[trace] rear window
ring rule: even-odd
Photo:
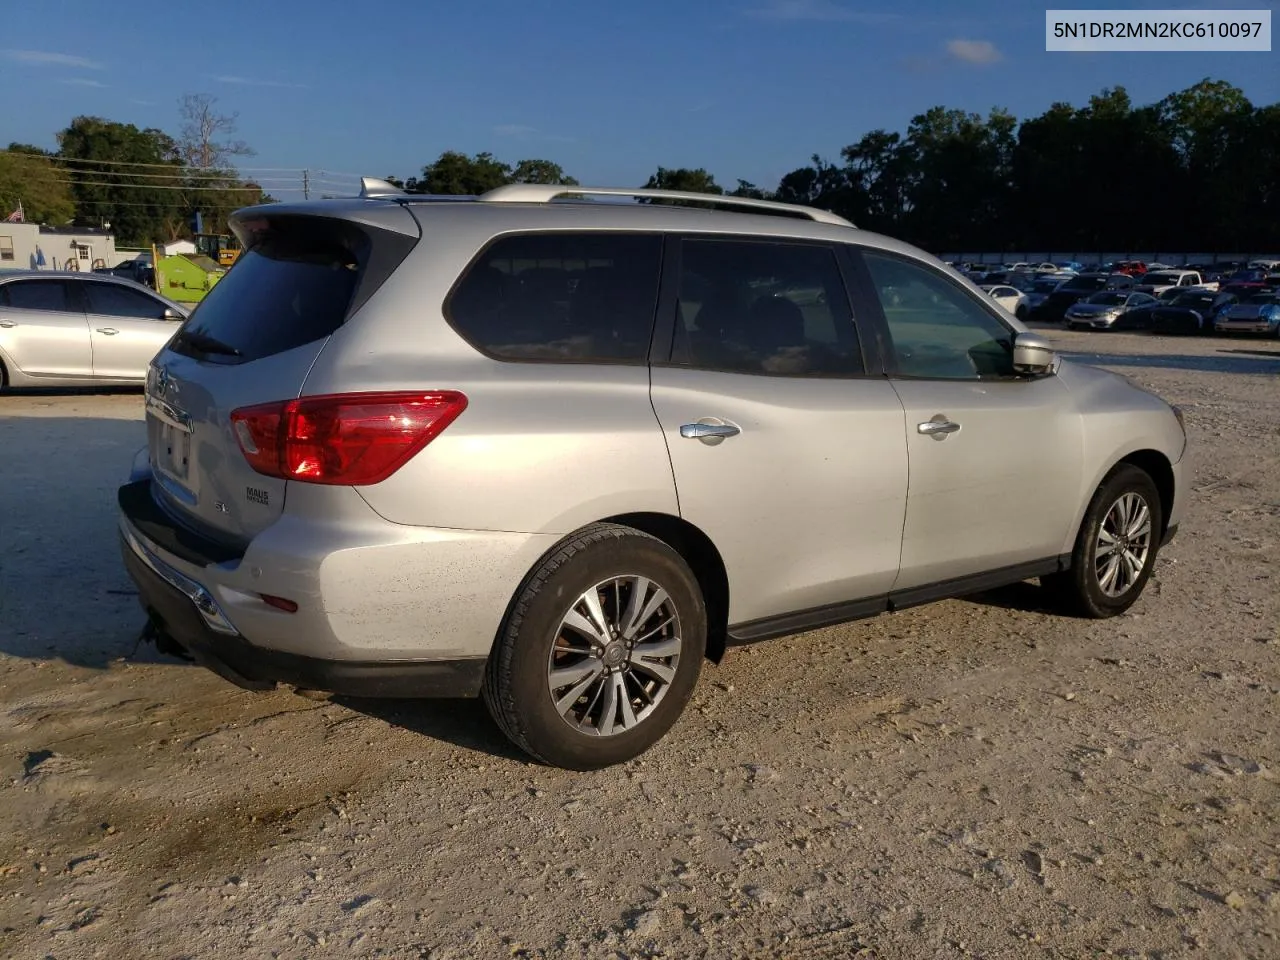
[[[250,244],[197,307],[172,346],[179,352],[229,362],[247,362],[283,352],[331,335],[344,322],[367,258],[368,238],[362,231],[341,221],[312,218],[280,219],[250,237]]]
[[[445,312],[454,329],[480,351],[501,360],[603,363],[646,363],[657,298],[662,239],[657,234],[558,233],[513,235],[497,240],[471,265],[449,298]]]

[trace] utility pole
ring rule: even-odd
[[[309,170],[305,169],[303,171],[303,186],[304,200],[309,200]]]

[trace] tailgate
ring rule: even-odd
[[[236,215],[231,221],[245,248],[235,264],[205,298],[150,367],[145,390],[150,463],[157,498],[176,518],[225,543],[242,545],[273,523],[284,509],[287,481],[260,473],[248,463],[230,416],[242,407],[292,400],[300,394],[310,368],[333,332],[343,326],[410,251],[420,235],[416,219],[399,204],[357,200],[349,204],[257,207]]]

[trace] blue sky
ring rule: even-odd
[[[1054,54],[1044,52],[1044,5],[1006,0],[881,0],[869,4],[840,0],[481,0],[475,3],[390,0],[367,6],[344,0],[178,3],[136,9],[108,3],[62,0],[55,6],[6,0],[0,40],[0,89],[6,90],[0,138],[54,147],[54,134],[77,114],[89,114],[177,131],[176,99],[187,91],[213,94],[222,110],[239,113],[239,135],[258,151],[244,166],[409,176],[445,149],[553,159],[584,183],[639,185],[659,165],[708,167],[723,185],[741,177],[768,187],[815,152],[829,157],[873,128],[905,129],[912,116],[938,104],[983,112],[999,104],[1026,118],[1059,99],[1079,104],[1104,86],[1124,85],[1141,104],[1210,76],[1238,84],[1256,104],[1280,101],[1280,53]],[[1276,2],[1202,0],[1179,7],[1272,9]],[[1127,9],[1169,7],[1172,3],[1110,2]],[[334,183],[350,183],[350,177],[327,174]]]

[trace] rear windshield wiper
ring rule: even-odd
[[[207,354],[239,357],[244,356],[240,350],[215,337],[206,334],[193,331],[183,331],[178,334],[178,339],[189,344],[197,350]]]

